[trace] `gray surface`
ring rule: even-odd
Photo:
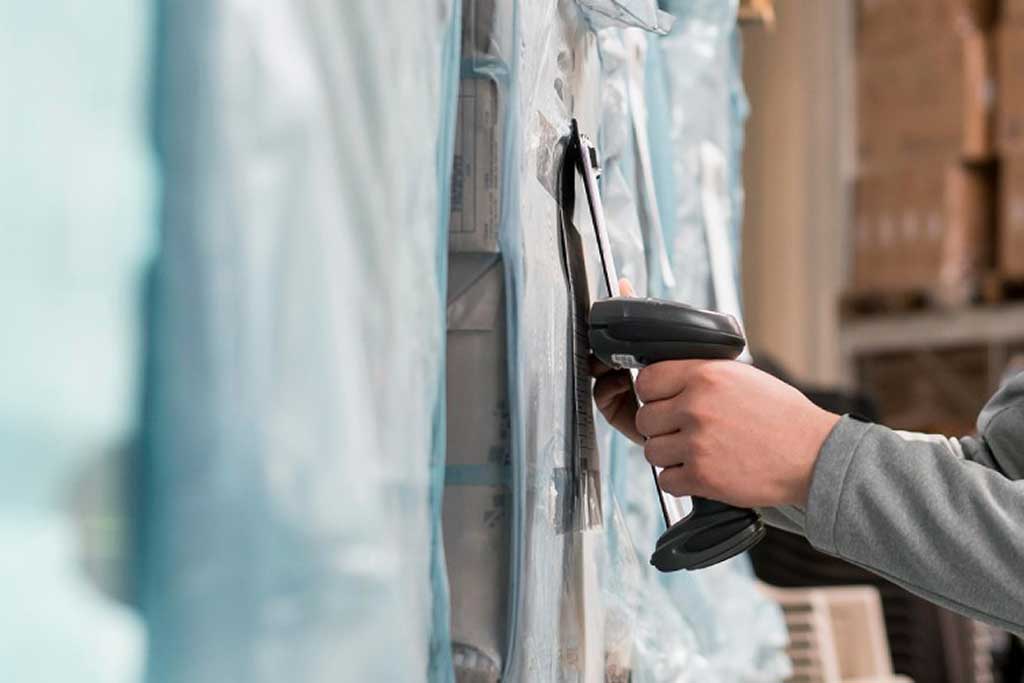
[[[1017,633],[1024,632],[1024,384],[1024,373],[1014,376],[988,403],[978,419],[978,436],[959,439],[901,432],[843,417],[823,445],[815,467],[806,514],[795,508],[765,511],[769,523],[805,535],[818,550],[843,558],[878,574],[923,597],[955,611]]]
[[[509,444],[504,272],[501,261],[496,256],[451,253],[450,258],[447,355],[447,470],[443,509],[443,531],[450,586],[452,638],[456,680],[462,683],[491,680],[500,670],[505,649],[509,582]]]
[[[890,315],[844,323],[842,330],[842,347],[846,354],[876,353],[918,348],[925,346],[932,348],[946,348],[981,342],[997,342],[1018,341],[1024,339],[1024,305],[1010,304],[998,306],[944,311]]]

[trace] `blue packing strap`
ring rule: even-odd
[[[511,71],[509,65],[502,59],[491,57],[474,57],[461,60],[460,77],[466,79],[479,79],[490,78],[503,85],[508,85],[511,77]]]
[[[512,480],[512,469],[510,464],[454,464],[445,466],[445,486],[511,486]]]

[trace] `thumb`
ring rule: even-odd
[[[635,292],[630,282],[627,278],[620,278],[619,283],[620,295],[626,297],[631,297],[635,296]]]

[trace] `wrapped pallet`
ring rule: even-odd
[[[860,176],[855,193],[856,222],[853,243],[853,285],[855,290],[866,292],[929,292],[938,303],[953,304],[966,302],[973,294],[990,256],[993,179],[988,169],[965,166],[955,162],[940,163],[925,161]]]
[[[990,32],[996,9],[993,0],[860,0],[857,6],[857,169],[853,229],[849,242],[853,247],[851,294],[858,300],[866,294],[874,307],[891,295],[908,296],[899,305],[915,300],[948,306],[966,304],[978,291],[991,258],[995,216],[992,161],[994,154],[995,106],[994,62]]]
[[[149,632],[148,680],[158,682],[401,680],[448,680],[447,606],[439,526],[443,412],[444,262],[451,124],[454,120],[458,2],[402,6],[365,0],[344,5],[316,0],[308,3],[160,2],[157,22],[156,137],[164,179],[160,250],[154,287],[142,494],[145,509],[142,596]]]

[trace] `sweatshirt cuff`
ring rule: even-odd
[[[806,510],[806,535],[811,544],[819,550],[834,555],[838,555],[836,532],[846,475],[860,442],[873,425],[845,415],[836,424],[821,446],[813,469]]]

